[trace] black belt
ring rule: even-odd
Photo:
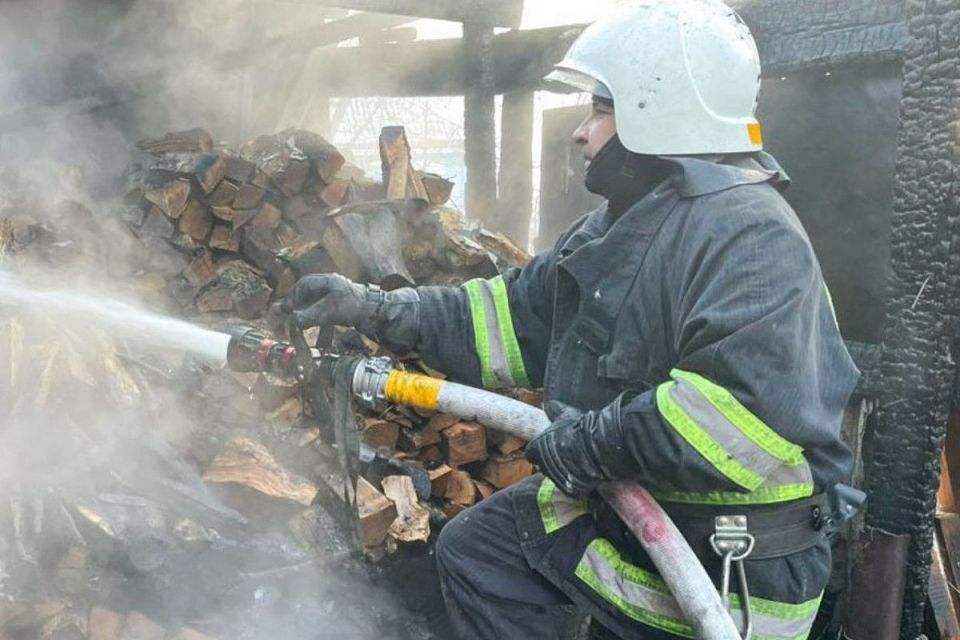
[[[715,518],[723,516],[747,516],[747,531],[755,540],[753,551],[749,555],[749,560],[760,560],[786,556],[812,548],[825,538],[824,524],[828,511],[828,501],[826,492],[805,499],[771,505],[748,506],[726,505],[719,506],[659,503],[697,552],[709,547],[710,536],[715,532]]]

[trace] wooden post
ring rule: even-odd
[[[501,138],[499,180],[500,194],[498,211],[491,221],[492,229],[506,234],[519,246],[526,249],[529,241],[529,230],[533,193],[533,160],[534,92],[523,91],[504,94],[501,118]]]
[[[465,207],[467,216],[485,222],[490,221],[495,214],[497,206],[496,162],[495,151],[495,99],[493,49],[494,28],[473,23],[465,23],[463,27],[463,38],[466,61],[465,70],[466,87],[464,105],[465,161],[466,168]]]

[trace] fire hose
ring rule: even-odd
[[[551,421],[542,410],[516,400],[471,387],[397,369],[388,358],[350,358],[308,347],[300,330],[290,326],[291,343],[279,342],[254,329],[239,329],[233,332],[228,351],[228,366],[237,371],[263,371],[299,379],[303,385],[334,387],[334,372],[349,369],[352,394],[361,402],[374,408],[396,403],[424,410],[445,412],[527,440],[532,439],[549,427]],[[696,636],[705,640],[740,640],[741,635],[724,602],[704,568],[678,529],[650,493],[636,483],[610,482],[601,486],[598,491],[630,529],[654,563]],[[749,638],[751,631],[748,598],[744,598],[744,638]],[[321,395],[316,398],[321,404],[330,402]],[[328,403],[322,410],[333,413]]]

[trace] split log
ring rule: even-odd
[[[449,201],[454,187],[454,183],[448,179],[433,173],[424,173],[422,172],[418,174],[424,187],[429,203],[436,205],[444,205]]]
[[[127,616],[125,621],[123,630],[120,636],[120,640],[165,640],[167,635],[165,629],[160,625],[151,619],[136,611],[132,611]]]
[[[440,443],[441,437],[439,433],[430,429],[418,429],[405,427],[400,430],[399,447],[405,451],[417,451],[436,444]]]
[[[225,176],[226,164],[222,156],[215,154],[198,154],[187,156],[178,163],[176,172],[192,177],[200,187],[204,194],[210,194]]]
[[[461,421],[459,417],[451,414],[437,413],[430,417],[426,428],[439,432],[452,426]]]
[[[389,534],[398,541],[407,542],[427,542],[430,534],[429,511],[418,502],[413,482],[409,476],[389,476],[383,479],[384,494],[396,505],[398,515],[389,528]]]
[[[82,629],[85,627],[85,621],[76,614],[72,614],[58,618],[45,625],[40,636],[40,640],[86,640],[86,636]]]
[[[520,450],[507,455],[500,454],[492,456],[484,465],[480,475],[482,479],[499,489],[510,486],[528,477],[534,473],[534,466],[524,458],[524,451]]]
[[[473,480],[469,473],[456,469],[452,469],[447,465],[443,465],[437,469],[431,472],[431,493],[436,496],[464,506],[473,505],[476,499],[476,488]]]
[[[509,267],[521,268],[527,264],[531,258],[530,254],[525,251],[515,244],[512,240],[502,233],[498,232],[491,232],[485,229],[480,229],[477,233],[476,238],[478,243],[499,258],[503,259]]]
[[[338,527],[337,522],[333,516],[319,504],[314,504],[294,515],[287,523],[288,528],[299,546],[314,558],[325,558],[343,548],[346,541],[343,531]]]
[[[476,423],[460,422],[442,431],[443,448],[448,464],[455,468],[468,463],[486,460],[488,455],[485,430],[482,425]]]
[[[516,436],[495,430],[490,430],[487,434],[488,441],[502,454],[509,454],[524,448],[528,442]]]
[[[258,167],[250,181],[251,184],[269,192],[277,193],[277,189],[268,175],[265,173]]]
[[[197,309],[201,312],[221,312],[235,310],[242,318],[252,318],[258,315],[269,303],[272,291],[263,278],[242,261],[235,260],[218,265],[218,277],[215,282],[199,294],[196,300]]]
[[[290,472],[283,468],[264,446],[247,438],[238,436],[232,439],[225,450],[215,457],[203,475],[203,479],[208,482],[237,484],[251,488],[266,495],[287,500],[307,506],[313,503],[318,491],[317,486],[308,480]]]
[[[235,208],[228,206],[223,206],[221,207],[211,207],[211,211],[214,217],[225,222],[232,222],[235,216]]]
[[[303,192],[289,199],[283,210],[285,219],[295,221],[305,217],[313,217],[318,215],[325,211],[328,207],[318,194],[310,192]]]
[[[949,563],[939,540],[939,535],[933,535],[932,560],[928,582],[929,598],[935,621],[941,640],[960,640],[960,619],[953,589],[952,579],[956,571],[951,572]]]
[[[436,497],[444,497],[444,493],[446,481],[445,477],[453,470],[448,465],[442,464],[428,471],[428,475],[431,481],[431,494]]]
[[[380,137],[380,153],[382,165],[383,182],[387,190],[387,199],[404,199],[408,197],[427,199],[427,193],[419,176],[412,168],[410,149],[404,127],[390,126],[382,129]]]
[[[451,520],[452,519],[467,509],[467,507],[463,505],[453,502],[449,502],[442,506],[442,511],[447,520]]]
[[[412,276],[408,271],[404,260],[402,243],[402,232],[392,208],[382,205],[368,205],[355,211],[351,210],[337,215],[324,234],[324,245],[338,264],[358,271],[358,279],[378,283],[388,289],[415,284]]]
[[[363,441],[370,446],[378,450],[383,449],[394,451],[397,447],[400,429],[399,424],[376,418],[366,418],[362,436]]]
[[[237,253],[240,249],[242,232],[235,230],[229,225],[215,224],[213,228],[209,242],[211,248]],[[216,207],[213,212],[216,213]]]
[[[232,226],[234,230],[239,230],[252,220],[259,212],[259,208],[245,209],[234,208],[232,212]]]
[[[481,499],[485,499],[491,496],[496,490],[494,486],[486,482],[474,479],[474,484]]]
[[[216,640],[214,637],[201,633],[193,629],[186,627],[182,627],[170,640]]]
[[[253,390],[254,395],[258,398],[261,408],[266,412],[274,411],[283,405],[287,400],[297,397],[299,393],[299,384],[295,381],[281,378],[265,372],[257,378]]]
[[[282,219],[282,213],[280,209],[271,203],[267,202],[262,204],[258,212],[248,223],[248,228],[261,229],[268,229],[272,230],[277,228]]]
[[[125,621],[125,616],[112,610],[101,607],[93,607],[90,611],[88,621],[88,632],[89,640],[120,640]]]
[[[288,398],[281,403],[280,406],[265,415],[266,420],[276,433],[281,433],[289,431],[301,420],[303,413],[303,407],[299,398],[294,396]]]
[[[358,512],[360,523],[361,538],[364,546],[369,547],[379,546],[384,543],[393,524],[398,518],[398,510],[395,503],[362,477],[358,477],[357,496]]]
[[[319,245],[317,241],[308,241],[290,225],[281,220],[275,229],[276,236],[279,242],[287,249],[284,253],[288,253],[295,249],[299,252],[302,251],[307,251]]]
[[[277,134],[277,138],[285,142],[289,145],[301,151],[310,161],[314,165],[316,174],[324,184],[330,184],[345,163],[345,158],[336,148],[321,136],[313,132],[297,129],[288,129]]]
[[[145,190],[144,197],[147,201],[156,206],[163,214],[172,219],[178,219],[186,207],[191,191],[191,185],[188,180],[177,179],[155,188]]]
[[[247,182],[252,176],[256,168],[255,163],[241,157],[232,155],[223,156],[225,164],[225,178],[239,184]]]
[[[427,464],[435,464],[443,462],[443,453],[439,446],[430,446],[420,450],[418,457],[421,462]]]
[[[213,261],[209,252],[204,251],[190,262],[190,264],[183,270],[182,274],[186,281],[196,290],[203,288],[215,280],[218,276],[217,268]]]
[[[283,195],[289,198],[300,192],[307,180],[310,173],[311,165],[306,159],[291,158],[284,163],[274,162],[263,165],[262,169],[270,178],[273,183]]]
[[[228,180],[222,180],[212,192],[205,198],[204,202],[211,207],[223,207],[232,205],[239,191],[239,187]]]
[[[338,207],[344,205],[348,199],[351,184],[348,180],[334,179],[320,192],[320,199],[329,207]]]
[[[9,602],[4,600],[0,602],[0,630],[14,632],[26,631],[41,626],[46,622],[65,611],[67,605],[65,601],[55,600],[37,603]]]
[[[236,209],[256,209],[262,201],[265,195],[266,191],[250,183],[243,183],[240,187],[233,201],[232,206]]]
[[[255,266],[267,273],[273,273],[281,266],[277,264],[277,253],[284,248],[277,238],[272,229],[263,227],[245,227],[242,234],[241,251],[244,257]]]
[[[213,139],[209,132],[201,128],[193,128],[188,130],[176,132],[169,132],[159,138],[145,138],[136,143],[136,148],[157,156],[170,153],[210,153],[213,149]]]
[[[213,226],[214,220],[209,208],[200,201],[190,200],[179,219],[178,229],[183,233],[201,243],[209,234]]]
[[[175,233],[175,225],[158,207],[153,206],[148,213],[142,224],[137,231],[138,236],[142,238],[150,237],[165,238],[169,238]]]

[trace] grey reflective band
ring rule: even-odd
[[[589,513],[587,502],[570,497],[558,490],[554,482],[546,477],[541,483],[537,496],[537,500],[542,522],[546,533],[553,533],[570,524],[576,519]]]
[[[530,387],[529,381],[513,326],[506,286],[501,275],[489,280],[478,279],[469,281],[464,285],[468,298],[475,340],[475,349],[480,361],[483,386],[489,388]]]
[[[729,391],[695,373],[675,369],[671,373],[674,381],[660,385],[657,390],[657,406],[665,421],[679,433],[684,440],[730,481],[742,488],[746,492],[718,492],[702,494],[675,492],[655,492],[656,496],[668,500],[724,504],[754,504],[789,501],[813,495],[812,474],[799,446],[786,440],[740,404]]]
[[[628,563],[607,539],[597,538],[589,545],[578,564],[575,575],[596,593],[629,618],[643,624],[687,638],[695,638],[693,628],[686,623],[678,605],[667,586],[659,576]],[[807,638],[819,608],[820,597],[797,604],[783,603],[751,596],[754,640],[803,640]],[[739,597],[731,595],[734,622],[742,632],[743,616],[739,615],[740,607]]]

